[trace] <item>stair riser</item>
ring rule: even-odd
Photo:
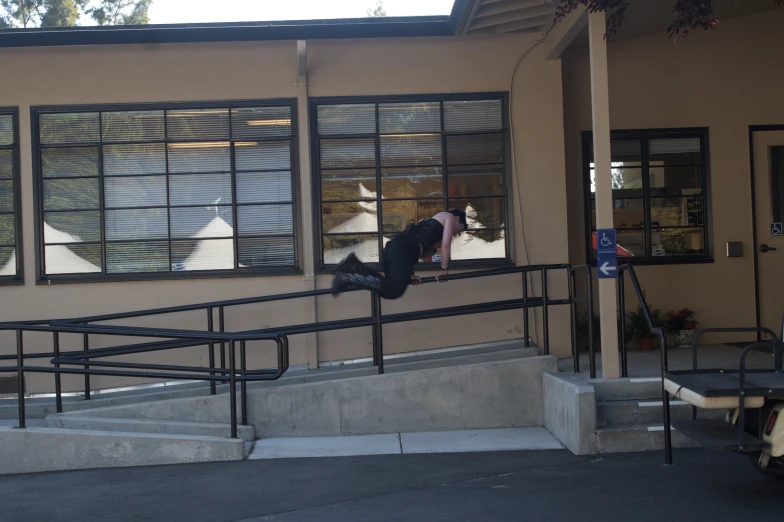
[[[590,383],[594,388],[597,402],[603,402],[629,400],[661,400],[662,396],[662,392],[661,381],[635,381],[620,379],[614,382],[609,380],[605,381],[591,381]]]
[[[230,438],[230,425],[218,425],[212,426],[183,423],[169,423],[163,421],[136,419],[88,418],[75,417],[64,415],[62,416],[52,416],[46,419],[47,427],[74,430],[86,430],[106,432],[118,432],[156,434],[216,437]],[[238,438],[247,441],[255,441],[255,431],[253,426],[238,426]]]
[[[643,429],[630,429],[626,430],[616,429],[614,430],[600,430],[595,433],[597,453],[621,453],[651,451],[660,451],[664,449],[664,431],[650,431]],[[672,442],[673,448],[694,448],[699,446],[678,431],[672,431]]]
[[[597,424],[599,427],[610,426],[633,426],[657,424],[663,422],[663,406],[617,405],[597,405]],[[670,407],[671,421],[691,419],[692,411],[691,406],[687,405],[674,405]]]

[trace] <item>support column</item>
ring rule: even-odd
[[[614,228],[611,171],[610,125],[607,55],[605,36],[606,28],[605,12],[589,13],[589,31],[592,107],[596,210],[597,228]],[[620,377],[619,366],[618,333],[616,295],[616,279],[598,279],[602,356],[602,377],[607,378],[616,378]]]
[[[306,287],[308,291],[316,289],[315,261],[313,234],[312,181],[309,131],[310,127],[308,96],[307,46],[306,41],[299,40],[297,44],[298,72],[297,89],[297,99],[300,193],[299,203],[301,216],[301,252],[300,259],[304,268]],[[316,333],[310,333],[305,335],[308,354],[308,364],[311,369],[318,368],[318,339]],[[317,322],[317,307],[316,298],[306,298],[306,322],[311,323]]]

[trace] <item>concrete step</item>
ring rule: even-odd
[[[663,408],[661,400],[631,400],[627,401],[613,401],[597,403],[597,427],[614,426],[644,425],[661,423],[663,419]],[[687,402],[671,400],[670,405],[671,421],[691,419],[692,411],[691,407]]]
[[[104,417],[81,416],[72,414],[62,414],[48,416],[45,421],[48,428],[54,428],[78,430],[92,430],[106,432],[142,433],[197,436],[230,438],[231,429],[229,424],[197,422],[189,422],[169,420],[135,419],[128,419]],[[255,441],[255,430],[253,426],[238,426],[238,438],[244,441]]]
[[[11,474],[116,467],[163,465],[242,460],[246,457],[246,443],[240,440],[215,437],[106,431],[39,428],[20,429],[0,427],[0,474]]]
[[[662,394],[661,378],[623,378],[621,379],[594,379],[585,381],[594,387],[597,402],[656,399],[661,400]]]
[[[664,425],[652,425],[622,426],[609,427],[595,431],[594,436],[598,453],[622,453],[664,450]],[[692,448],[700,446],[678,431],[673,429],[672,434],[672,442],[673,448]]]

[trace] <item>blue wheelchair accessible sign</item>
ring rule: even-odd
[[[617,275],[617,250],[616,231],[613,229],[597,229],[597,265],[599,278],[615,278]]]
[[[780,222],[776,223],[772,223],[771,226],[771,235],[774,236],[780,236],[784,235],[784,229],[782,228],[782,224],[783,223]]]

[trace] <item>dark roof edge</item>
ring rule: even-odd
[[[358,19],[314,20],[196,24],[183,24],[107,27],[85,26],[65,28],[45,28],[0,30],[0,47],[29,47],[52,46],[143,44],[293,40],[325,39],[453,36],[457,23],[464,15],[467,0],[456,0],[450,16],[364,18]]]

